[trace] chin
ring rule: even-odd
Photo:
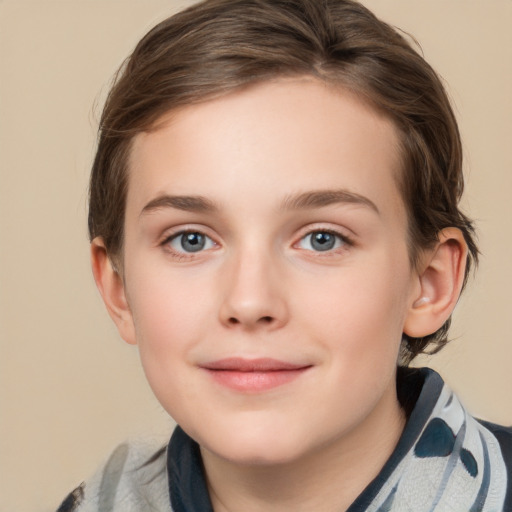
[[[223,459],[235,464],[251,466],[263,466],[287,464],[299,459],[304,455],[307,449],[307,440],[299,440],[282,431],[277,431],[275,428],[264,433],[260,430],[231,432],[227,435],[218,436],[200,441],[202,446]]]
[[[223,454],[218,452],[215,454],[233,464],[244,466],[276,466],[291,463],[300,458],[300,454],[294,451],[283,451],[280,446],[279,451],[275,451],[272,446],[264,446],[243,446],[228,450],[223,450]]]

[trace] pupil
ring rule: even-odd
[[[313,248],[319,251],[324,251],[329,250],[333,248],[335,243],[335,238],[332,234],[325,232],[317,232],[312,235],[312,244]]]
[[[181,244],[183,249],[188,252],[195,252],[199,251],[204,248],[205,242],[205,238],[202,234],[198,233],[187,233],[182,236]]]

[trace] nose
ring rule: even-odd
[[[271,330],[278,329],[288,322],[288,307],[286,299],[286,288],[284,284],[283,274],[269,255],[265,255],[262,251],[253,251],[247,250],[232,261],[229,268],[223,275],[224,284],[223,288],[224,292],[220,309],[220,320],[226,327],[250,330],[264,329]]]

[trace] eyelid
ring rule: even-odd
[[[164,229],[159,237],[158,245],[164,244],[171,239],[176,237],[182,234],[189,233],[199,233],[210,238],[215,241],[217,237],[213,234],[211,229],[203,225],[190,223],[191,224],[182,224]]]

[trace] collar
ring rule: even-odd
[[[167,452],[167,467],[170,499],[173,512],[213,512],[213,508],[210,500],[204,475],[199,445],[188,436],[178,425],[172,435]]]
[[[379,474],[366,488],[349,508],[347,512],[373,511],[377,512],[411,510],[420,511],[446,510],[491,511],[502,510],[507,484],[506,469],[498,442],[491,432],[466,413],[457,398],[437,373],[429,369],[401,369],[398,373],[398,395],[403,408],[412,410],[398,444]],[[172,510],[176,512],[213,512],[204,475],[199,446],[178,426],[173,433],[168,448],[167,470]]]

